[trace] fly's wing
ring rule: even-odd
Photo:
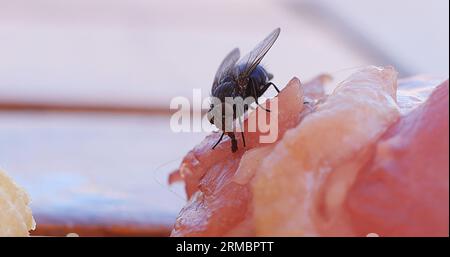
[[[235,66],[236,62],[239,60],[240,56],[240,52],[238,48],[234,48],[224,59],[216,72],[212,87],[212,91],[213,93],[216,87],[217,87],[220,80],[221,76],[225,75],[231,72]]]
[[[249,76],[253,70],[257,67],[265,55],[272,46],[278,37],[280,33],[280,28],[277,28],[272,32],[262,41],[248,54],[239,61],[237,65],[241,67],[242,64],[244,68],[240,70],[239,77],[243,78]]]

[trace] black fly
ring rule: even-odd
[[[229,132],[224,127],[225,121],[225,97],[241,97],[244,99],[251,96],[259,107],[269,112],[271,111],[263,108],[258,102],[258,98],[272,85],[279,93],[279,89],[270,81],[274,76],[268,72],[259,64],[278,37],[280,33],[280,28],[277,28],[271,33],[248,54],[240,60],[240,52],[238,48],[233,49],[224,59],[218,69],[215,76],[211,91],[211,95],[219,99],[223,107],[222,112],[222,118],[221,122],[214,121],[214,117],[211,113],[214,107],[212,103],[208,112],[209,121],[223,131],[217,143],[212,148],[214,149],[222,140],[225,133],[231,138],[232,148],[232,152],[237,152],[237,142],[233,131]],[[233,108],[233,121],[239,116],[234,105]],[[241,132],[244,148],[245,144],[244,132]],[[244,113],[247,109],[245,107]]]

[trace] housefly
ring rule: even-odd
[[[260,65],[260,62],[272,46],[280,34],[280,27],[272,32],[249,53],[240,60],[240,52],[238,48],[233,49],[224,59],[220,65],[215,75],[211,91],[211,95],[216,99],[216,103],[211,103],[208,113],[208,120],[222,131],[222,133],[218,141],[214,144],[213,149],[218,145],[226,134],[230,137],[232,152],[237,152],[237,141],[233,130],[229,128],[232,124],[225,124],[226,120],[233,121],[247,111],[248,106],[244,106],[243,111],[237,111],[235,104],[229,112],[224,111],[230,106],[225,104],[225,98],[233,98],[240,97],[243,99],[250,97],[259,106],[264,110],[271,112],[259,105],[258,98],[272,85],[278,93],[281,91],[271,82],[273,75],[266,71],[266,69]],[[232,119],[225,119],[226,113],[232,113]],[[245,148],[245,140],[243,131],[241,131],[242,139]],[[220,116],[212,110],[220,110]],[[213,108],[219,104],[222,108]]]

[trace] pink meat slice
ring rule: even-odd
[[[367,67],[354,74],[338,86],[331,95],[325,97],[324,84],[330,77],[323,75],[301,86],[297,78],[292,79],[277,97],[279,110],[279,134],[277,142],[270,144],[259,144],[260,132],[246,132],[247,148],[242,147],[241,138],[238,134],[239,149],[238,153],[231,153],[229,139],[223,142],[214,150],[210,149],[221,134],[215,132],[187,154],[179,168],[170,178],[171,182],[184,180],[189,201],[180,213],[171,236],[297,236],[301,235],[322,236],[365,236],[370,233],[376,233],[381,236],[416,236],[427,235],[448,236],[449,195],[449,160],[448,81],[433,90],[437,85],[436,81],[420,78],[400,80],[397,92],[397,72],[392,68]],[[249,116],[245,123],[262,110],[258,109]],[[313,103],[303,105],[304,99]]]
[[[288,131],[269,154],[260,163],[251,182],[252,186],[254,217],[256,236],[283,236],[352,235],[350,217],[344,213],[342,207],[347,195],[348,189],[355,179],[360,167],[364,164],[367,157],[366,150],[367,145],[375,143],[377,139],[400,115],[395,101],[397,74],[393,68],[368,67],[354,74],[339,85],[327,99],[316,107],[314,112],[310,114],[296,127]]]
[[[449,85],[448,80],[435,90],[425,104],[417,108],[391,126],[378,142],[369,161],[359,172],[357,179],[350,189],[344,207],[350,216],[354,233],[358,235],[364,235],[368,233],[376,233],[382,236],[449,236]]]
[[[239,168],[240,161],[245,152],[261,147],[265,147],[269,144],[259,144],[260,132],[249,132],[245,131],[247,147],[242,147],[240,135],[236,134],[240,149],[235,153],[231,152],[230,140],[226,139],[213,150],[211,148],[218,139],[220,134],[214,133],[208,136],[197,146],[185,156],[179,169],[171,175],[170,182],[182,179],[185,183],[186,191],[189,201],[179,214],[172,232],[172,236],[209,236],[232,235],[250,235],[254,234],[253,230],[251,202],[251,191],[249,185],[237,183],[233,181],[235,171]],[[278,140],[290,128],[295,127],[310,108],[303,104],[303,89],[314,91],[314,98],[323,96],[320,89],[314,89],[317,87],[321,88],[326,81],[326,77],[320,76],[309,83],[302,86],[297,78],[292,79],[277,97],[278,103],[278,121],[279,125]],[[247,128],[247,122],[253,117],[257,116],[259,111],[266,112],[258,108],[256,111],[252,112],[243,125]]]

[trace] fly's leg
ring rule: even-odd
[[[222,140],[225,133],[223,131],[219,139],[212,148],[212,149],[216,149],[215,148]]]
[[[238,120],[239,118],[239,122],[241,130],[241,135],[243,142],[243,146],[246,147],[245,137],[242,124],[241,118],[239,116]]]
[[[226,134],[231,138],[231,148],[233,153],[237,151],[238,147],[237,144],[237,140],[236,140],[234,132],[230,132]]]
[[[270,82],[269,82],[265,85],[266,87],[273,86],[277,92],[278,93],[280,93],[280,91],[274,83]],[[304,104],[306,104],[310,102],[304,101]]]
[[[234,105],[235,111],[237,117],[236,118],[238,119],[241,132],[241,136],[243,141],[243,146],[246,147],[245,137],[244,132],[244,128],[242,122],[242,117],[243,113],[245,113],[245,109],[244,107],[244,112],[241,111],[242,109],[236,107],[238,106]]]
[[[244,133],[245,132],[241,131],[241,135],[243,142],[243,146],[246,147],[246,145]]]
[[[255,85],[254,85],[253,81],[250,80],[252,85],[252,89],[254,94],[256,104],[261,108],[267,112],[270,112],[270,110],[265,108],[258,103],[258,97],[256,91]]]
[[[277,86],[273,83],[271,82],[269,82],[265,85],[266,87],[273,86],[277,92],[278,93],[280,93],[280,91]]]

